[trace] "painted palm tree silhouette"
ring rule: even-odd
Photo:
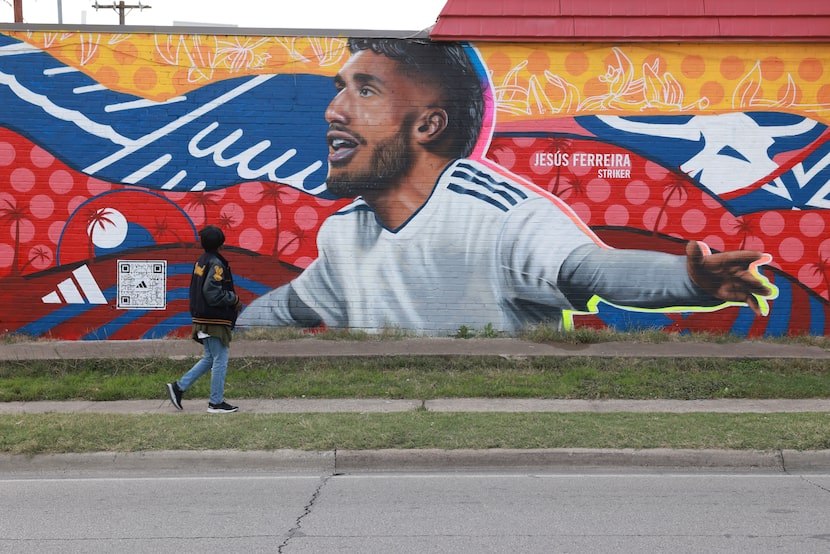
[[[813,276],[819,274],[822,276],[825,286],[827,289],[826,294],[828,295],[828,299],[830,299],[830,278],[828,277],[828,273],[830,269],[830,261],[826,258],[821,258],[820,260],[811,264]]]
[[[156,218],[154,228],[154,235],[160,238],[166,236],[164,235],[170,234],[174,237],[175,243],[180,244],[184,243],[181,237],[176,232],[168,223],[166,218],[160,219]]]
[[[282,255],[290,245],[296,242],[298,245],[308,236],[305,230],[298,228],[296,228],[290,232],[293,236],[282,245],[277,252],[278,257]]]
[[[52,255],[51,251],[47,248],[43,246],[36,246],[32,251],[31,256],[25,264],[21,267],[20,272],[23,273],[27,267],[36,261],[44,261],[48,263],[52,261]]]
[[[667,208],[672,198],[676,195],[678,199],[682,199],[684,195],[688,194],[686,188],[688,184],[685,178],[676,174],[671,181],[665,185],[664,190],[665,192],[664,199],[659,211],[652,230],[652,236],[656,236],[659,230]]]
[[[586,184],[584,179],[577,176],[573,176],[567,181],[570,186],[564,188],[556,194],[559,196],[564,196],[565,194],[570,192],[573,196],[577,197],[581,197],[585,194],[586,190]]]
[[[6,206],[0,206],[0,220],[8,221],[14,238],[14,251],[11,268],[12,275],[20,275],[22,270],[19,266],[20,250],[20,228],[21,222],[27,219],[26,213],[28,208],[24,205],[20,205],[7,199],[2,199]]]
[[[218,204],[217,198],[218,194],[203,192],[195,194],[193,198],[186,206],[187,211],[198,209],[201,209],[203,217],[202,220],[203,225],[208,224],[208,207],[213,206]]]
[[[561,136],[551,135],[546,140],[549,149],[555,153],[557,152],[568,153],[573,140]],[[562,170],[562,164],[556,164],[556,172],[554,180],[554,185],[552,190],[552,194],[557,195],[559,194],[559,189]]]
[[[93,259],[95,255],[94,250],[94,242],[93,238],[96,225],[102,230],[106,229],[106,225],[114,225],[114,221],[108,217],[115,213],[108,208],[101,208],[90,212],[87,218],[86,227],[88,238],[88,255],[89,259]]]
[[[280,251],[279,246],[280,216],[279,205],[280,207],[280,196],[286,192],[283,187],[275,183],[266,182],[268,183],[262,183],[264,187],[259,196],[260,201],[267,199],[270,200],[274,207],[275,211],[275,226],[274,231],[275,235],[274,246],[272,252],[272,256],[279,256]]]

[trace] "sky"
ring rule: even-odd
[[[126,6],[142,4],[151,7],[146,9],[133,8],[125,10],[125,24],[130,25],[163,26],[200,24],[273,29],[318,29],[347,30],[351,29],[419,31],[434,25],[447,0],[417,0],[410,2],[398,2],[393,0],[141,0],[124,0]],[[110,6],[119,4],[120,0],[97,0],[98,4],[109,7],[94,8],[95,0],[22,0],[24,23],[119,25],[119,13]],[[14,23],[14,0],[0,0],[0,23]]]

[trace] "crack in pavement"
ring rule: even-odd
[[[323,476],[314,492],[313,492],[309,501],[305,506],[302,514],[299,515],[295,521],[295,525],[289,530],[284,539],[277,549],[278,554],[281,554],[292,538],[302,534],[301,531],[303,520],[309,515],[324,487],[333,476]]]
[[[830,493],[830,488],[824,486],[818,483],[806,476],[801,476],[801,479],[805,481],[811,485],[822,491]]]

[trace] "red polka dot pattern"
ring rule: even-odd
[[[111,184],[72,170],[39,147],[10,131],[0,129],[0,179],[10,185],[0,193],[0,277],[13,273],[26,274],[56,266],[59,247],[62,243],[60,264],[65,264],[87,259],[89,238],[84,214],[76,212],[80,206],[106,193],[124,190],[144,190],[137,187]],[[174,216],[188,219],[196,229],[208,223],[217,224],[225,230],[227,244],[277,258],[289,264],[305,268],[316,256],[316,234],[325,218],[348,202],[316,198],[286,186],[265,182],[248,182],[216,191],[200,193],[156,192],[182,211]],[[151,212],[149,228],[158,244],[177,241],[174,235],[165,230],[172,224],[167,216]],[[118,195],[112,195],[113,208],[118,209]]]
[[[825,211],[771,211],[737,217],[728,212],[717,199],[698,187],[683,174],[671,171],[616,147],[586,140],[568,139],[495,137],[491,144],[491,157],[513,172],[563,199],[591,228],[622,227],[680,239],[704,241],[715,251],[746,249],[763,251],[773,256],[772,266],[782,270],[823,297],[828,299],[828,274],[830,270],[830,238],[826,238],[826,231],[830,226],[830,215]],[[568,159],[589,159],[588,154],[629,155],[630,164],[627,176],[617,178],[599,174],[607,167],[587,164],[556,164],[556,151],[569,154]]]

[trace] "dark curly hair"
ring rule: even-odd
[[[208,225],[199,231],[200,241],[203,248],[206,252],[216,252],[225,243],[225,236],[222,230],[218,227],[214,225]]]
[[[351,38],[348,43],[351,54],[368,49],[400,63],[400,71],[412,80],[425,82],[436,87],[441,93],[444,109],[448,116],[447,129],[428,148],[433,151],[451,158],[468,156],[472,152],[481,131],[484,109],[484,98],[482,81],[464,48],[458,43],[442,43],[420,40],[381,38]]]

